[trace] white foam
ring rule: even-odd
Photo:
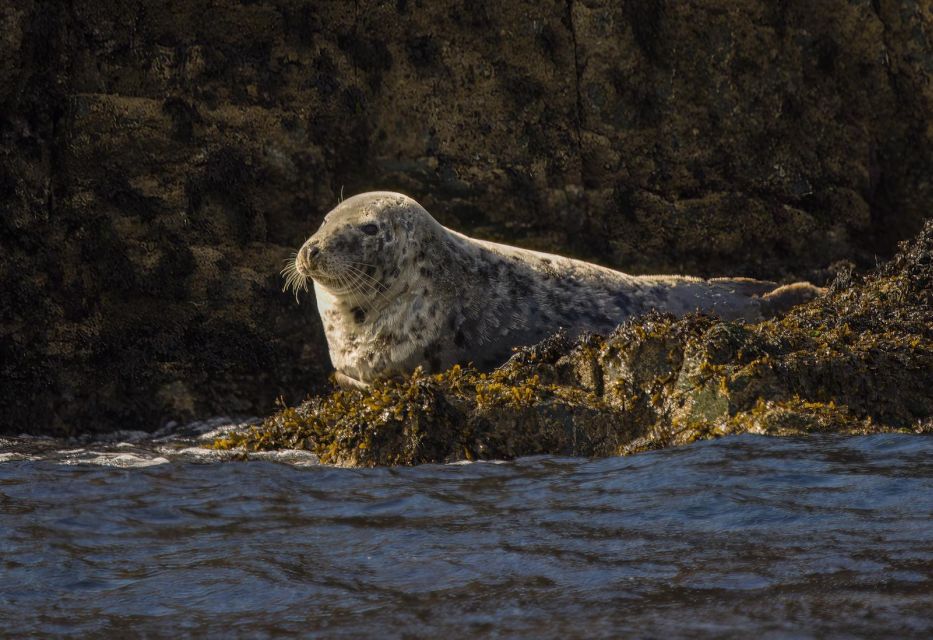
[[[321,464],[318,456],[310,451],[292,449],[272,451],[248,451],[243,448],[220,450],[204,447],[192,446],[179,449],[172,449],[168,447],[159,448],[160,453],[172,458],[181,457],[188,457],[206,461],[223,461],[235,459],[241,459],[277,462],[297,466],[316,466]]]
[[[130,453],[118,453],[89,451],[87,456],[77,456],[62,460],[62,464],[80,465],[91,465],[107,467],[128,468],[142,468],[166,464],[170,462],[167,458],[160,456],[151,457]]]
[[[4,452],[0,454],[0,463],[13,462],[17,461],[30,460],[34,460],[39,459],[39,456],[22,454],[23,453],[11,452]]]
[[[164,455],[168,455],[172,457],[191,457],[205,461],[221,461],[230,460],[235,458],[242,454],[236,450],[219,450],[205,447],[195,446],[190,446],[179,449],[175,449],[168,447],[162,447],[158,450]]]
[[[244,423],[230,423],[212,429],[197,436],[197,440],[202,441],[211,441],[220,437],[234,433],[244,432],[256,424],[252,422],[246,422]]]
[[[46,459],[70,466],[85,465],[119,468],[143,468],[167,464],[173,461],[209,463],[236,460],[251,460],[268,461],[303,467],[321,465],[318,455],[304,450],[293,450],[254,452],[243,449],[219,450],[211,447],[210,443],[217,438],[236,432],[244,432],[259,422],[257,418],[242,418],[217,417],[181,425],[174,422],[151,434],[141,431],[129,430],[64,439],[37,438],[29,436],[0,439],[0,463],[17,461]]]
[[[270,461],[289,464],[295,466],[317,466],[321,464],[319,457],[315,454],[305,450],[289,449],[272,451],[249,452],[247,455],[249,459]]]

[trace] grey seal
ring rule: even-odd
[[[655,309],[681,316],[697,310],[729,319],[757,320],[816,295],[820,290],[804,282],[779,288],[775,283],[742,278],[703,279],[685,276],[633,276],[587,262],[472,238],[441,225],[411,197],[391,192],[369,192],[348,198],[327,214],[320,228],[306,241],[283,272],[287,285],[297,293],[312,281],[333,364],[342,385],[364,386],[378,379],[409,373],[421,365],[427,372],[438,372],[455,364],[471,362],[481,369],[492,369],[507,360],[515,347],[536,343],[562,328],[572,336],[585,332],[607,333],[630,317]]]

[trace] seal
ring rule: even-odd
[[[482,369],[492,369],[507,360],[515,347],[534,344],[562,328],[572,336],[587,332],[607,333],[630,317],[655,309],[681,316],[697,310],[729,319],[759,320],[819,294],[819,289],[804,282],[780,287],[774,283],[743,278],[703,279],[685,276],[633,276],[587,262],[472,238],[441,225],[411,197],[391,192],[370,192],[348,198],[327,214],[320,228],[307,240],[283,271],[287,286],[297,293],[312,281],[333,364],[341,385],[364,386],[378,379],[409,373],[419,366],[432,373],[456,364],[470,362]]]

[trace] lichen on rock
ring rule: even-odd
[[[215,447],[248,449],[303,448],[313,451],[326,463],[354,466],[510,458],[536,454],[600,456],[632,453],[736,433],[791,435],[817,433],[863,434],[888,431],[933,432],[933,230],[931,220],[917,239],[904,245],[893,261],[860,279],[844,271],[826,294],[779,317],[756,324],[729,323],[702,314],[679,318],[655,312],[626,322],[608,336],[587,335],[571,341],[561,332],[534,346],[520,349],[506,364],[488,374],[465,365],[431,376],[417,370],[410,377],[383,381],[366,390],[343,390],[279,411],[254,430],[226,435]]]

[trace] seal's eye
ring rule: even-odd
[[[375,224],[366,224],[361,227],[361,229],[365,234],[370,235],[375,235],[378,231],[378,226]]]

